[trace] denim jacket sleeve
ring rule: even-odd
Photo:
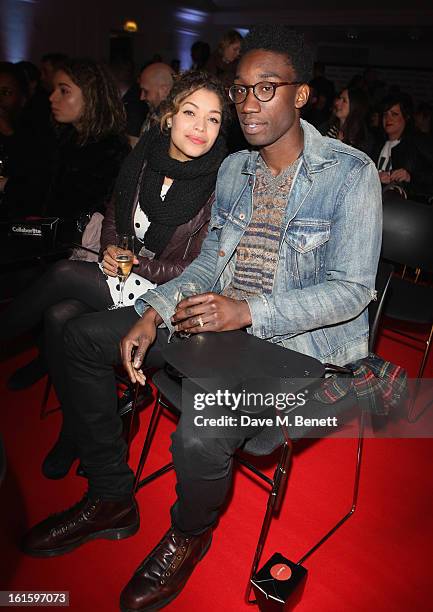
[[[359,167],[355,176],[350,177],[343,185],[337,200],[332,220],[330,237],[326,252],[325,269],[322,282],[300,289],[280,290],[270,295],[263,294],[247,298],[252,317],[251,333],[262,338],[289,337],[311,330],[351,320],[360,314],[375,296],[375,279],[380,251],[382,228],[382,216],[381,189],[376,167],[370,162]]]

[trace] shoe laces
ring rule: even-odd
[[[97,506],[99,500],[89,501],[87,493],[83,498],[67,510],[51,515],[53,517],[60,516],[66,512],[72,512],[77,509],[85,500],[85,504],[78,516],[74,517],[49,530],[53,538],[59,535],[63,535],[76,526],[76,525],[89,519]]]
[[[165,584],[165,579],[170,577],[179,567],[182,563],[185,557],[187,552],[190,539],[179,535],[176,531],[172,530],[169,535],[175,543],[178,541],[180,537],[180,541],[173,552],[171,551],[168,553],[174,558],[162,574],[163,577],[159,580],[160,584]],[[167,560],[168,554],[163,557]]]

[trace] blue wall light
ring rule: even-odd
[[[2,24],[3,38],[2,48],[0,48],[0,57],[6,61],[15,62],[29,58],[29,53],[32,35],[35,0],[3,0],[3,6],[1,20]]]
[[[180,61],[180,65],[182,70],[189,68],[191,64],[190,48],[195,41],[200,38],[201,28],[208,21],[208,14],[197,10],[182,8],[175,12],[176,19],[179,24],[175,29],[175,34],[174,47],[176,51],[176,56]]]

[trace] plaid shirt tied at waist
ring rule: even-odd
[[[355,393],[360,407],[376,415],[388,415],[391,409],[398,405],[400,401],[406,397],[407,391],[407,373],[402,367],[382,359],[371,352],[368,357],[356,361],[347,365],[346,368],[352,371],[352,375],[344,378],[339,375],[326,378],[319,390],[315,392],[314,399],[322,403],[331,404],[341,400],[352,388]]]

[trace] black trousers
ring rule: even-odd
[[[63,339],[64,328],[67,322],[85,313],[104,310],[113,303],[104,275],[96,263],[62,260],[54,264],[41,276],[24,291],[20,293],[0,315],[0,338],[5,342],[24,332],[42,327],[42,339],[38,339],[41,357],[45,359],[47,367],[60,400],[61,391],[64,387],[66,365],[64,360]],[[72,439],[74,422],[68,422],[68,416],[64,414],[62,434]]]
[[[62,394],[63,409],[75,423],[76,440],[81,460],[89,479],[89,495],[105,499],[115,499],[132,495],[133,473],[125,462],[126,444],[122,437],[121,421],[118,415],[113,365],[120,362],[119,342],[139,318],[132,307],[118,310],[86,314],[69,322],[66,326],[64,337],[64,345],[68,382]],[[234,452],[246,441],[242,436],[230,438],[202,438],[194,434],[190,427],[183,426],[186,420],[181,416],[178,426],[172,437],[172,453],[177,479],[177,500],[171,511],[173,524],[185,534],[198,534],[216,522],[230,486]],[[145,365],[160,367],[165,363],[160,350],[167,341],[168,331],[162,328],[158,332],[156,341],[147,354]]]

